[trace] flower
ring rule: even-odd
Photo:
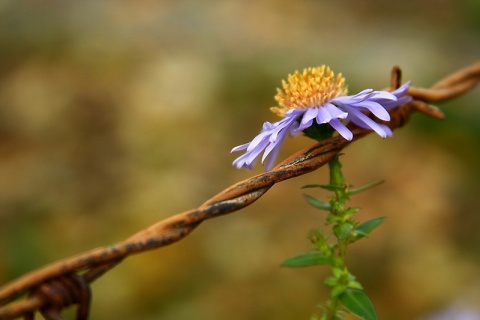
[[[288,75],[288,81],[282,80],[282,89],[278,89],[275,98],[279,106],[272,107],[271,111],[284,118],[276,123],[265,122],[261,132],[250,142],[233,148],[231,152],[246,150],[244,154],[234,160],[233,164],[238,168],[252,169],[263,150],[262,163],[267,160],[264,168],[268,171],[272,168],[281,146],[287,134],[293,136],[314,125],[314,121],[318,124],[328,124],[347,140],[352,140],[353,134],[341,120],[348,121],[362,128],[373,130],[383,138],[393,135],[391,129],[385,125],[374,121],[363,112],[369,112],[379,119],[387,122],[391,119],[388,111],[411,100],[411,96],[405,96],[409,88],[410,81],[392,92],[382,91],[375,91],[371,89],[366,89],[355,95],[347,96],[347,88],[343,77],[340,73],[336,77],[330,69],[324,65],[319,67],[304,69],[302,74],[297,71],[292,75]]]

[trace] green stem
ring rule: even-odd
[[[339,241],[338,248],[338,254],[337,256],[338,260],[338,264],[339,265],[335,266],[348,273],[346,266],[346,251],[348,244],[348,240],[344,240],[336,239]],[[328,307],[329,314],[327,319],[330,320],[335,320],[339,319],[337,316],[338,310],[340,305],[339,296],[340,295],[336,295],[331,298]]]
[[[330,298],[326,304],[322,306],[320,316],[313,315],[311,319],[330,320],[337,320],[342,319],[344,306],[346,312],[357,315],[361,318],[377,319],[375,311],[368,297],[364,294],[362,286],[349,271],[346,264],[346,253],[349,245],[367,234],[380,224],[383,218],[374,219],[361,224],[351,217],[360,209],[347,207],[346,203],[350,195],[366,189],[374,184],[369,185],[350,191],[341,171],[342,166],[337,155],[329,162],[330,180],[328,185],[311,185],[307,187],[320,187],[334,192],[327,203],[310,196],[306,197],[311,204],[319,209],[330,211],[325,223],[332,228],[326,236],[320,228],[310,233],[309,238],[313,245],[316,252],[313,255],[315,261],[311,261],[312,256],[308,254],[308,259],[304,256],[294,257],[299,266],[328,263],[331,267],[331,276],[326,278],[324,284],[330,287]]]
[[[341,170],[342,166],[337,155],[336,157],[329,162],[330,176],[330,185],[336,187],[335,192],[335,198],[333,202],[331,214],[341,219],[335,224],[340,227],[345,221],[343,216],[345,211],[345,202],[348,197],[346,194],[346,189],[344,177]],[[338,245],[337,248],[337,263],[335,267],[345,271],[348,274],[346,270],[346,252],[349,241],[348,239],[341,239],[336,235]],[[339,319],[337,316],[339,305],[340,307],[339,295],[333,295],[330,301],[328,309],[329,311],[328,320],[335,320]]]
[[[329,312],[327,320],[337,320],[337,311],[339,304],[339,298],[337,297],[335,297],[330,300],[329,311]]]

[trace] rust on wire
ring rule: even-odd
[[[76,319],[83,320],[88,318],[91,296],[89,284],[110,270],[130,255],[162,247],[183,239],[203,221],[240,210],[256,201],[275,184],[313,171],[326,164],[347,145],[367,135],[372,131],[350,126],[354,135],[354,140],[348,141],[339,136],[332,137],[296,153],[286,159],[269,172],[262,173],[237,183],[229,187],[211,198],[197,208],[177,214],[154,224],[121,242],[89,251],[55,262],[32,271],[0,287],[0,319],[10,319],[23,316],[24,319],[34,319],[35,312],[39,312],[47,319],[64,319],[60,312],[66,307],[77,304]],[[443,119],[442,111],[429,103],[446,101],[465,93],[480,82],[480,60],[442,79],[428,89],[410,87],[408,94],[413,97],[412,101],[391,111],[391,121],[384,123],[393,130],[406,124],[411,114],[415,111],[420,112],[437,119]],[[401,69],[396,65],[391,71],[390,91],[401,86]]]

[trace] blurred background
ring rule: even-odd
[[[231,148],[251,140],[259,131],[263,122],[279,120],[269,110],[282,79],[297,69],[325,64],[346,77],[351,95],[367,88],[388,88],[391,66],[398,64],[414,86],[427,87],[445,75],[480,59],[480,2],[474,0],[344,1],[231,0],[127,1],[22,1],[4,0],[0,2],[0,280],[2,284],[44,264],[123,239],[163,218],[195,207],[233,183],[263,171],[260,165],[250,172],[233,168],[230,163],[241,153],[229,154]],[[480,234],[480,200],[478,186],[480,179],[480,87],[461,97],[439,105],[447,115],[442,122],[415,113],[409,124],[386,141],[373,134],[346,149],[343,160],[346,177],[354,187],[385,178],[385,184],[352,198],[351,205],[363,208],[357,218],[362,221],[379,216],[389,217],[369,238],[353,245],[348,257],[352,271],[364,285],[382,319],[462,319],[461,314],[480,317]],[[94,283],[92,319],[308,319],[317,304],[326,301],[328,293],[322,284],[327,268],[285,269],[278,267],[285,258],[309,250],[308,230],[323,226],[325,214],[309,206],[302,197],[301,185],[327,182],[327,168],[315,172],[275,186],[255,204],[239,212],[204,223],[187,238],[169,247],[131,257]],[[279,160],[314,142],[300,136],[286,141]],[[309,190],[313,196],[326,197],[327,193]]]

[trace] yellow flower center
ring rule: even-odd
[[[302,74],[297,71],[292,75],[288,74],[288,82],[282,79],[282,84],[283,90],[278,87],[275,99],[280,106],[270,108],[270,110],[280,116],[284,116],[287,111],[291,109],[304,109],[322,105],[333,98],[347,94],[347,88],[345,83],[345,79],[340,73],[335,77],[334,73],[327,66],[323,65],[319,67],[304,69]]]

